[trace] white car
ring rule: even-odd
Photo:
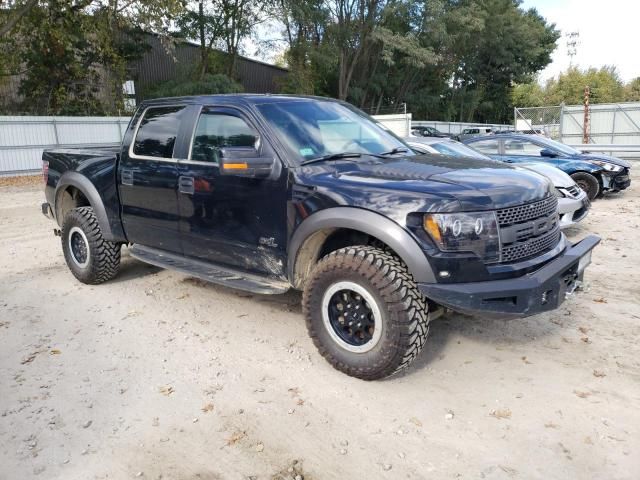
[[[518,163],[516,168],[523,168],[540,174],[552,181],[558,201],[559,219],[560,228],[565,228],[573,225],[582,220],[587,216],[590,206],[590,202],[586,194],[575,182],[571,177],[559,169],[541,162],[530,162],[526,163]],[[459,142],[447,138],[409,137],[403,140],[417,153],[431,153],[455,156],[462,156],[476,158],[484,160],[496,161]]]

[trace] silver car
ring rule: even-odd
[[[546,177],[553,183],[558,200],[559,220],[560,228],[566,228],[584,219],[588,213],[591,204],[586,194],[575,182],[571,177],[559,169],[541,162],[528,162],[526,163],[518,163],[516,168],[522,168],[533,171]],[[492,161],[496,161],[463,144],[447,138],[407,137],[405,141],[416,153],[432,153],[456,156],[463,156]]]

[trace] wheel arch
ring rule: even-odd
[[[432,283],[436,282],[434,274],[424,252],[408,232],[395,222],[377,213],[367,210],[351,207],[334,207],[317,212],[303,221],[294,232],[289,244],[287,271],[291,284],[296,288],[302,288],[311,271],[331,236],[338,232],[345,230],[366,235],[381,242],[388,247],[403,260],[416,282]]]
[[[104,238],[110,241],[118,241],[113,232],[101,197],[93,183],[86,177],[77,172],[66,172],[61,177],[56,187],[54,209],[54,214],[57,222],[61,227],[64,216],[69,209],[81,206],[91,206],[93,210],[101,230]],[[76,199],[78,196],[73,194],[74,190],[78,192],[82,197],[79,203]],[[67,200],[66,193],[72,197],[72,201]],[[81,201],[86,199],[86,203]]]

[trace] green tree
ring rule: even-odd
[[[630,81],[625,87],[625,96],[624,100],[626,101],[635,102],[640,101],[640,77],[636,77],[636,78]]]
[[[544,90],[537,80],[534,80],[528,83],[520,83],[513,86],[511,93],[511,101],[514,106],[519,107],[535,107],[547,105],[547,102]]]
[[[201,58],[199,72],[200,79],[210,71],[211,58],[217,48],[222,47],[227,54],[225,70],[227,75],[233,77],[235,73],[236,65],[242,41],[247,38],[255,27],[267,18],[270,4],[265,0],[199,0],[189,4],[186,10],[176,21],[180,36],[190,39],[195,39],[199,41]]]
[[[614,66],[606,66],[599,69],[591,68],[583,71],[577,67],[573,67],[562,73],[556,78],[550,79],[546,85],[546,100],[548,104],[557,105],[561,103],[576,105],[583,103],[584,92],[585,86],[589,86],[591,94],[591,103],[605,103],[623,101],[624,97],[624,86]]]
[[[116,113],[122,109],[122,86],[125,76],[125,67],[129,58],[141,52],[139,34],[143,30],[167,34],[172,18],[182,10],[181,0],[146,0],[142,2],[120,2],[116,0],[41,0],[17,19],[8,34],[0,38],[0,50],[6,75],[20,75],[20,92],[25,98],[20,110],[34,113],[57,114],[87,114]]]
[[[148,92],[145,96],[148,98],[173,97],[178,96],[201,95],[236,93],[242,92],[242,86],[225,75],[221,74],[206,74],[197,80],[183,79],[170,80],[157,85]]]

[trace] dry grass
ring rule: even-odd
[[[5,177],[0,177],[0,187],[7,187],[36,186],[42,184],[42,176],[39,174],[36,175],[23,176]]]

